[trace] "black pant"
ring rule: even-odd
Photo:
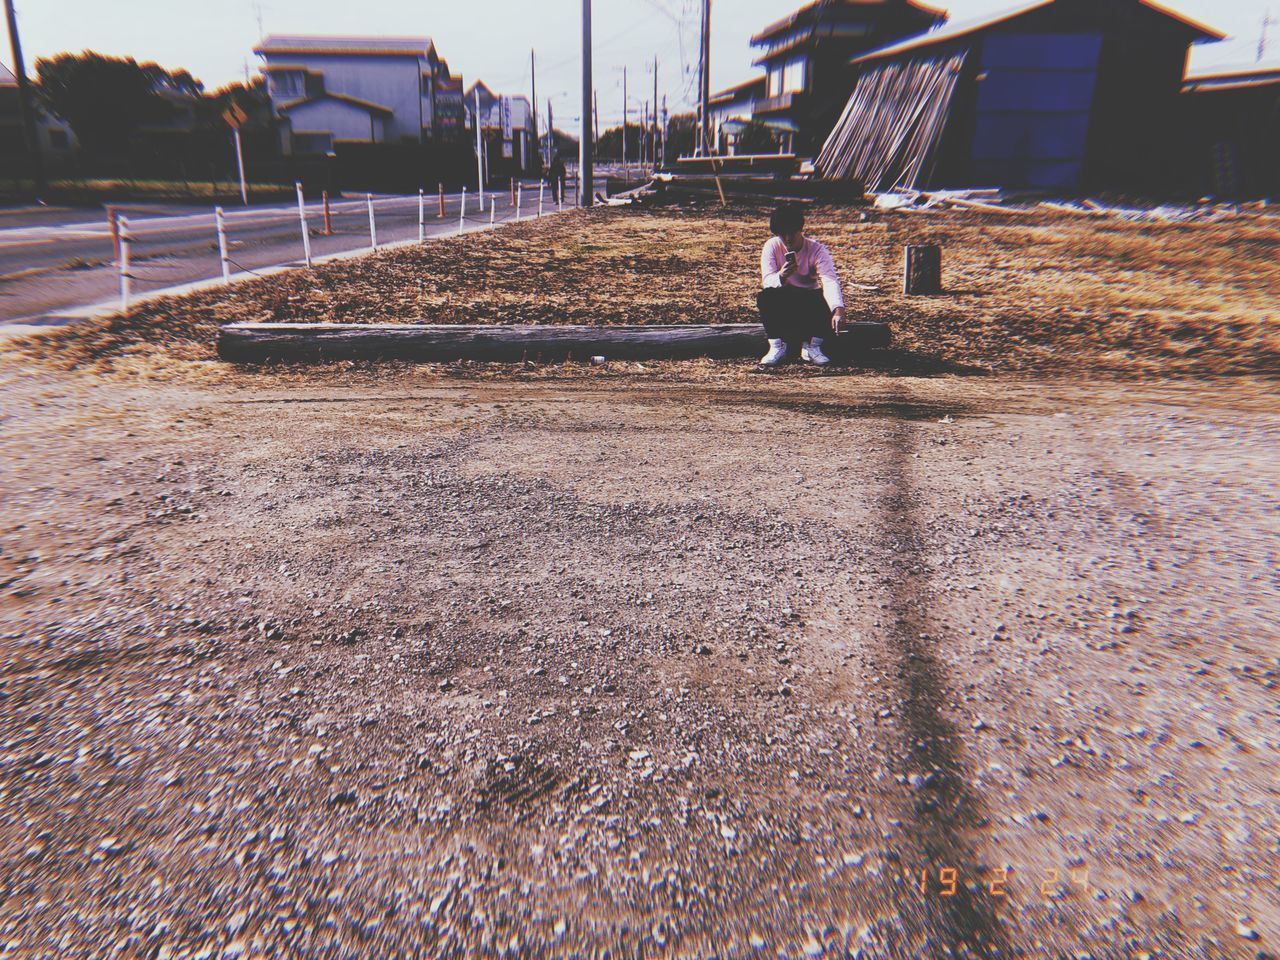
[[[790,343],[806,341],[812,337],[824,338],[830,334],[832,313],[821,290],[810,290],[784,284],[780,287],[762,289],[757,297],[757,304],[768,339],[779,339]]]

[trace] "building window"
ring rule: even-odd
[[[776,97],[786,94],[803,92],[806,87],[806,58],[801,57],[792,59],[783,63],[776,63],[769,65],[768,80],[768,97]]]
[[[272,92],[275,97],[285,99],[301,97],[305,95],[305,78],[302,71],[272,73]]]
[[[806,62],[805,58],[796,58],[786,63],[782,78],[782,93],[797,93],[805,90],[805,74]]]

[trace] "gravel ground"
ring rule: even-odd
[[[1277,727],[1277,460],[1280,412],[1272,380],[1169,385],[876,376],[776,377],[701,383],[567,377],[554,382],[462,381],[398,366],[153,385],[29,370],[4,366],[0,477],[0,955],[27,957],[743,956],[1253,958],[1280,953]]]

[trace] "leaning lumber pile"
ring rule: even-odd
[[[967,56],[962,52],[949,57],[916,59],[905,63],[891,62],[870,67],[860,76],[841,117],[823,147],[815,164],[823,178],[833,180],[858,179],[872,192],[883,192],[899,187],[918,188],[927,185],[947,123],[951,101]]]

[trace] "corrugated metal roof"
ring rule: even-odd
[[[434,46],[430,37],[399,37],[323,35],[269,35],[254,48],[255,54],[321,54],[427,56]]]
[[[1280,76],[1280,60],[1248,63],[1219,65],[1188,70],[1186,77],[1188,83],[1197,82],[1239,80],[1274,79]]]
[[[1040,9],[1056,5],[1064,0],[1035,0],[994,15],[951,23],[937,29],[851,59],[850,63],[860,63],[888,57],[949,42],[981,31]],[[1193,42],[1224,39],[1225,35],[1187,18],[1150,0],[1134,0],[1137,4],[1182,23],[1197,35]]]
[[[1190,81],[1183,84],[1182,93],[1212,93],[1275,87],[1280,88],[1280,73],[1267,76],[1261,76],[1256,78],[1228,81],[1196,82]]]

